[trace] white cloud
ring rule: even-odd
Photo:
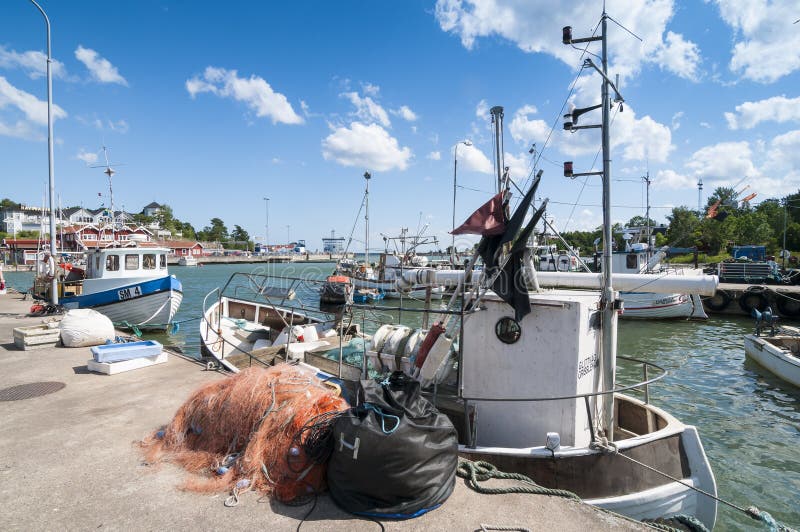
[[[477,104],[475,113],[476,117],[480,118],[485,120],[489,118],[489,107],[485,99],[481,99]]]
[[[753,189],[766,197],[772,197],[785,195],[789,191],[800,188],[800,130],[794,130],[777,136],[770,142],[766,155],[766,160],[763,167],[762,176],[752,181]]]
[[[800,69],[800,54],[795,53],[800,47],[800,32],[793,23],[799,18],[797,0],[716,0],[722,19],[734,29],[735,33],[730,69],[747,79],[769,83]]]
[[[683,78],[694,81],[699,81],[699,68],[701,61],[699,49],[696,44],[685,40],[682,36],[671,31],[667,31],[665,40],[655,53],[654,60],[665,69]]]
[[[549,54],[572,66],[576,63],[579,52],[563,44],[552,30],[568,25],[574,27],[574,38],[587,37],[598,22],[598,4],[590,0],[562,0],[555,10],[550,0],[438,0],[435,9],[435,16],[442,30],[456,34],[466,48],[473,49],[478,38],[496,36],[509,40],[525,52]],[[636,74],[644,63],[659,64],[666,57],[667,61],[662,67],[690,80],[697,74],[700,57],[697,47],[679,34],[666,31],[667,24],[674,15],[674,0],[608,0],[607,9],[620,24],[642,37],[642,42],[632,38],[623,30],[615,28],[608,34],[609,46],[615,51],[612,70],[623,78]]]
[[[106,59],[102,57],[94,50],[79,45],[75,52],[75,57],[85,65],[94,79],[102,83],[115,83],[127,86],[128,84],[124,77],[120,75],[116,67]]]
[[[494,174],[494,167],[492,163],[483,152],[473,145],[462,145],[459,147],[458,156],[459,168],[490,174]]]
[[[680,127],[681,126],[680,119],[683,117],[684,113],[683,111],[679,111],[674,114],[672,118],[672,122],[671,125],[672,131],[677,131]]]
[[[39,51],[26,51],[21,53],[8,49],[4,46],[0,45],[0,67],[9,68],[19,68],[27,72],[28,76],[33,79],[41,78],[46,75],[47,55]],[[51,73],[54,78],[66,78],[67,74],[64,65],[59,61],[54,59],[51,63]]]
[[[97,152],[89,152],[85,151],[82,147],[74,157],[82,161],[87,165],[95,164],[98,160],[98,156]]]
[[[322,141],[322,149],[323,157],[327,160],[333,160],[345,166],[354,166],[376,171],[386,171],[394,169],[403,170],[407,168],[412,156],[411,148],[405,147],[400,147],[398,141],[393,137],[382,127],[376,123],[367,124],[359,122],[354,122],[348,127],[331,127],[332,133]]]
[[[0,76],[0,109],[8,106],[15,107],[25,115],[26,120],[33,122],[40,125],[46,125],[48,121],[47,116],[47,101],[39,100],[34,96],[13,86],[7,81],[5,77]],[[57,105],[53,104],[52,108],[54,120],[67,117],[67,113]],[[18,124],[10,129],[22,131],[25,129]]]
[[[735,113],[727,112],[724,115],[728,123],[728,127],[733,130],[742,129],[750,129],[762,122],[773,121],[780,123],[791,121],[800,121],[800,97],[794,98],[787,98],[782,95],[754,102],[747,102],[736,106]]]
[[[5,136],[31,140],[42,140],[46,137],[37,130],[34,130],[31,123],[23,120],[19,120],[13,124],[7,124],[0,121],[0,136]]]
[[[530,170],[528,158],[524,155],[514,156],[512,153],[504,152],[504,163],[509,169],[509,174],[512,180],[519,183],[520,182],[527,178]]]
[[[750,178],[756,177],[759,173],[752,161],[752,153],[748,142],[744,141],[737,142],[724,142],[704,147],[695,152],[685,166],[693,171],[694,177],[701,177],[706,181],[718,181],[727,187],[731,182],[735,182],[746,176]]]
[[[347,92],[340,95],[348,99],[356,108],[355,115],[364,122],[376,122],[385,127],[390,126],[390,121],[385,110],[369,96],[362,97],[356,92]]]
[[[437,161],[441,159],[441,153],[438,151],[431,151],[427,156],[428,159],[433,160],[437,160]]]
[[[537,111],[536,107],[532,105],[526,105],[515,112],[509,127],[509,130],[514,140],[523,143],[536,143],[542,145],[548,137],[551,128],[544,120],[536,119],[530,119],[531,115],[535,115]]]
[[[664,170],[659,170],[652,180],[653,187],[657,189],[686,189],[694,187],[697,182],[697,178],[686,174],[681,174],[669,169]]]
[[[418,117],[408,106],[404,105],[398,109],[392,111],[393,114],[402,118],[407,121],[417,121]]]
[[[368,95],[377,97],[380,91],[380,87],[376,85],[372,84],[368,82],[363,82],[365,83],[361,83],[363,93]]]
[[[712,126],[707,122],[704,121],[699,123],[700,126],[707,129],[711,129]]]
[[[186,81],[186,88],[193,99],[198,93],[208,92],[224,98],[231,98],[237,101],[243,102],[259,117],[269,117],[273,124],[279,123],[290,124],[301,124],[305,121],[296,113],[284,94],[273,91],[272,87],[262,78],[254,75],[249,78],[238,77],[238,71],[208,66],[205,70],[202,77],[193,77]]]

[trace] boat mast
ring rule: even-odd
[[[603,221],[604,243],[603,266],[603,290],[601,299],[603,343],[603,380],[606,390],[613,390],[615,385],[617,330],[616,325],[617,318],[614,292],[612,284],[612,226],[610,209],[611,199],[611,173],[609,117],[609,96],[607,70],[607,14],[604,9],[602,16],[602,100],[602,129],[603,175]],[[614,401],[613,396],[607,396],[604,405],[605,435],[609,440],[613,440],[614,414]]]
[[[602,140],[603,168],[600,172],[573,173],[573,163],[569,161],[564,163],[564,176],[572,178],[580,176],[602,175],[603,231],[602,285],[600,306],[602,313],[602,346],[601,359],[604,391],[614,390],[615,382],[617,331],[616,325],[618,308],[612,283],[612,230],[610,206],[611,195],[610,123],[609,114],[611,103],[609,96],[609,86],[616,92],[614,102],[619,104],[620,113],[624,101],[617,88],[607,77],[607,24],[608,16],[604,8],[601,21],[601,36],[572,39],[572,27],[563,27],[562,42],[567,45],[600,41],[602,45],[600,69],[589,59],[584,59],[584,68],[591,67],[599,73],[602,79],[601,104],[581,109],[571,109],[564,117],[564,129],[568,131],[593,128],[601,128]],[[603,403],[602,423],[606,438],[613,440],[614,415],[614,405],[613,396],[607,394]],[[580,115],[598,108],[602,109],[602,125],[577,126]]]
[[[371,179],[371,175],[369,172],[365,172],[363,176],[365,179],[366,184],[365,195],[365,272],[369,265],[369,180]]]
[[[490,109],[492,120],[495,126],[495,160],[497,172],[497,193],[503,192],[503,170],[504,166],[503,151],[503,140],[502,138],[504,110],[503,106],[495,106]]]

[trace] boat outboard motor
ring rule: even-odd
[[[773,314],[771,307],[767,307],[763,312],[754,307],[751,313],[756,321],[755,335],[760,336],[761,332],[764,328],[769,327],[771,336],[774,336],[776,332],[776,325],[778,317]]]
[[[333,427],[334,448],[328,466],[327,478],[331,496],[338,506],[351,513],[384,518],[405,519],[419,516],[441,505],[453,492],[458,461],[458,447],[456,430],[450,420],[420,394],[420,384],[404,373],[396,371],[384,381],[362,380],[359,392],[359,405],[338,418]]]

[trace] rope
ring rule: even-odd
[[[506,526],[487,524],[482,523],[480,526],[482,532],[493,531],[498,531],[521,532],[531,532],[531,530],[527,528],[519,526]]]
[[[493,465],[484,461],[473,461],[464,460],[459,463],[456,473],[460,477],[466,479],[469,487],[479,493],[484,494],[499,494],[522,493],[557,496],[580,501],[580,499],[575,493],[565,490],[546,488],[537,484],[527,476],[517,473],[509,473],[500,471]],[[490,479],[499,479],[516,480],[524,484],[522,485],[503,487],[488,487],[479,484]]]
[[[606,445],[602,443],[598,443],[594,445],[598,449],[624,458],[673,481],[698,492],[732,508],[758,521],[761,521],[768,525],[771,532],[798,532],[794,529],[778,523],[768,512],[761,511],[756,506],[751,506],[746,509],[718,497],[700,488],[691,485],[685,482],[644,463],[624,454],[619,453],[615,445],[610,443]]]

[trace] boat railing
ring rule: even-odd
[[[617,356],[617,359],[642,364],[642,381],[629,385],[611,389],[581,394],[545,397],[529,397],[525,398],[511,397],[469,397],[462,394],[460,398],[464,401],[465,421],[468,426],[471,424],[468,405],[469,401],[484,402],[541,402],[574,400],[583,399],[590,427],[595,427],[590,400],[593,398],[608,395],[612,395],[634,390],[642,390],[644,397],[643,403],[649,404],[649,385],[662,379],[669,373],[666,369],[654,363],[630,357]],[[592,429],[591,440],[594,444],[598,437]],[[657,375],[650,377],[650,367],[658,371]],[[436,390],[434,390],[434,404],[436,404]],[[472,434],[471,428],[466,434]]]

